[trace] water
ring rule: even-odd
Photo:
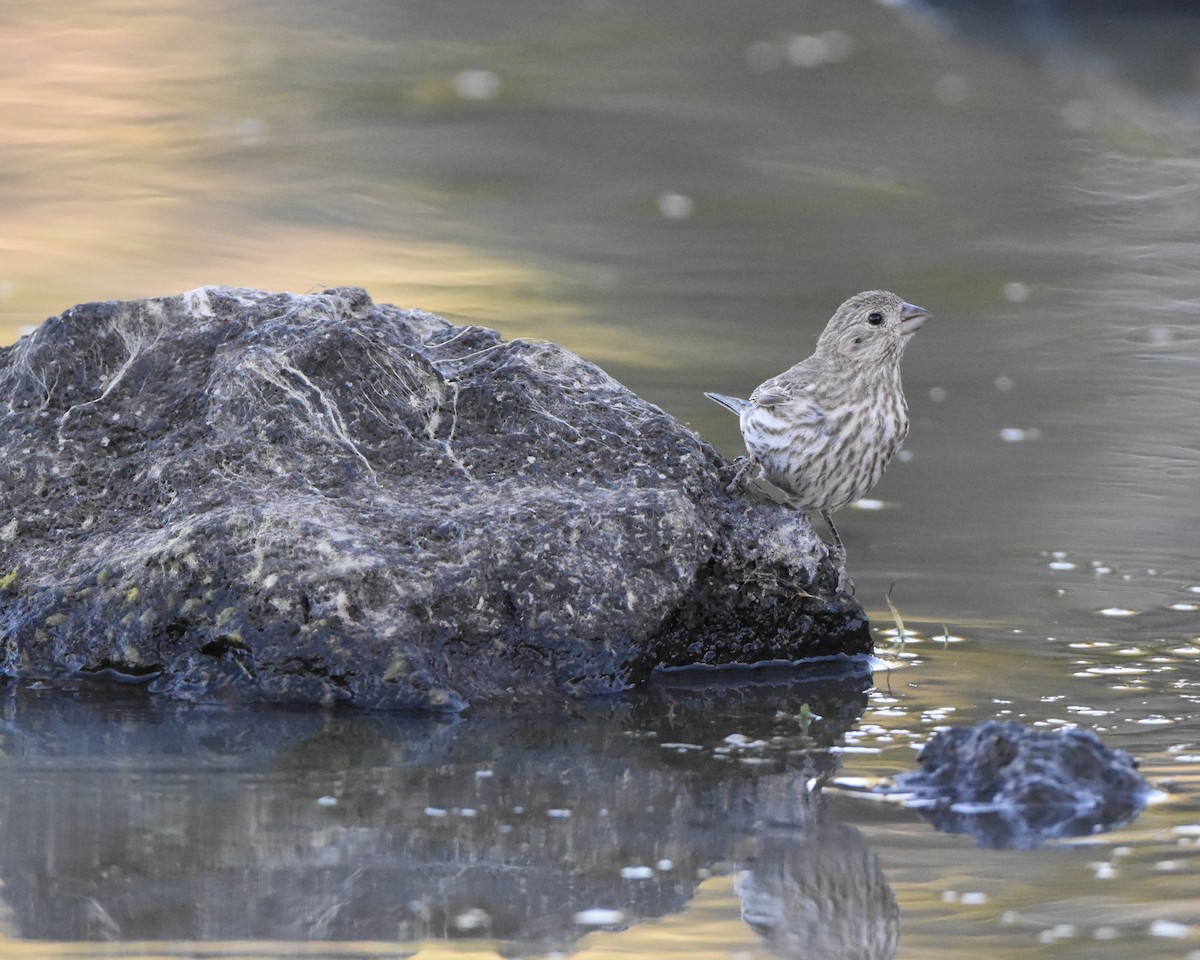
[[[759,2],[506,2],[120,4],[58,2],[7,14],[0,73],[5,231],[0,320],[3,340],[80,300],[171,294],[211,281],[299,291],[353,282],[378,299],[567,344],[735,455],[736,424],[701,392],[742,393],[805,354],[834,306],[857,289],[886,286],[935,313],[904,357],[913,432],[867,507],[839,515],[857,588],[886,647],[888,588],[911,633],[888,673],[832,684],[734,679],[719,689],[663,689],[550,717],[467,716],[456,722],[280,711],[225,712],[149,702],[133,691],[7,689],[0,738],[0,927],[9,956],[117,955],[767,956],[1200,957],[1200,667],[1197,267],[1200,20],[1183,5],[1101,3],[1068,17],[1061,6]],[[978,851],[968,838],[937,834],[914,813],[862,798],[861,785],[907,768],[934,726],[996,718],[1085,726],[1139,758],[1160,797],[1120,831],[1033,852]],[[824,941],[802,920],[826,916]]]

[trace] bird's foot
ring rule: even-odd
[[[853,597],[855,593],[855,587],[853,582],[848,576],[844,563],[838,567],[838,574],[837,593],[846,596]]]
[[[732,493],[742,485],[747,475],[757,464],[753,457],[747,456],[743,456],[737,458],[734,462],[736,469],[732,480],[725,488],[725,493]]]
[[[831,546],[829,550],[830,558],[834,565],[837,575],[837,581],[836,592],[841,595],[853,597],[855,592],[854,582],[849,578],[846,565],[846,555],[844,550]]]

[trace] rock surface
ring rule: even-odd
[[[365,291],[344,287],[308,297],[215,287],[163,299],[81,305],[49,320],[0,355],[0,631],[6,676],[130,675],[178,698],[235,701],[348,702],[370,707],[453,711],[477,701],[614,691],[643,679],[658,665],[762,661],[870,651],[870,637],[860,605],[834,593],[835,577],[824,546],[804,516],[741,492],[727,495],[728,465],[690,431],[585,361],[552,344],[502,340],[495,332],[371,302]]]

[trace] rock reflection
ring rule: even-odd
[[[869,850],[860,831],[847,824],[828,822],[821,812],[819,795],[809,795],[800,781],[793,781],[795,796],[790,823],[774,823],[764,829],[751,843],[751,857],[736,878],[735,889],[742,902],[743,919],[779,957],[801,960],[892,960],[898,948],[900,917],[898,904],[874,853]]]
[[[1147,803],[1151,788],[1137,770],[1138,764],[1127,752],[1106,746],[1094,732],[1079,728],[1040,730],[1012,721],[988,721],[972,726],[940,729],[925,745],[918,758],[919,768],[901,774],[880,792],[905,794],[908,803],[940,831],[972,834],[981,848],[1032,849],[1054,839],[1093,835],[1119,827],[1137,816]]]
[[[811,838],[787,805],[808,778],[831,775],[836,760],[826,751],[865,708],[869,674],[803,683],[783,672],[769,682],[719,686],[673,679],[635,698],[601,702],[551,716],[482,714],[453,720],[307,711],[209,709],[148,699],[137,689],[113,695],[92,685],[74,691],[7,688],[0,725],[0,877],[12,937],[63,940],[420,940],[481,937],[538,949],[567,949],[588,929],[576,919],[603,909],[619,926],[684,910],[707,871],[762,843],[753,871],[758,890],[772,890],[787,882],[803,893],[782,894],[845,915],[880,916],[869,857],[835,828],[821,827]],[[762,823],[788,822],[786,843],[765,839]],[[786,880],[812,870],[810,886]],[[831,900],[842,889],[850,899],[841,908]]]

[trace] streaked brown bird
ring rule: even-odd
[[[813,355],[763,383],[746,400],[714,393],[704,394],[738,415],[749,457],[742,462],[730,488],[734,488],[751,468],[759,467],[762,477],[783,492],[789,505],[807,511],[818,510],[831,530],[839,579],[838,590],[844,593],[847,578],[845,548],[831,517],[832,512],[868,494],[904,441],[909,428],[908,410],[901,383],[899,363],[910,336],[928,320],[929,312],[885,291],[867,291],[851,297],[838,308],[819,337]]]

